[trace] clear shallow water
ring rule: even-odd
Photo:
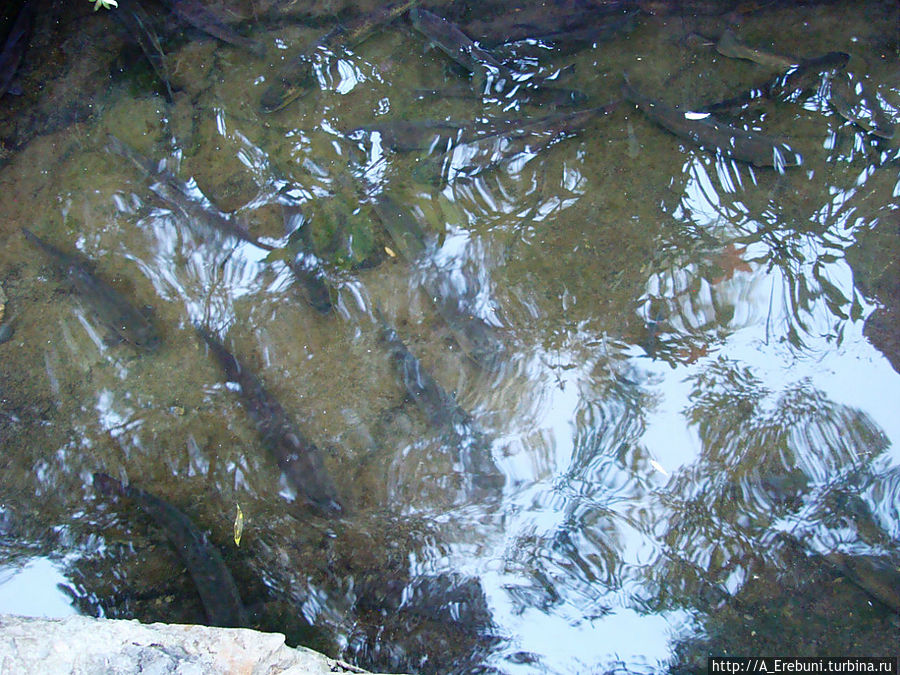
[[[296,20],[257,24],[251,33],[268,48],[262,60],[194,33],[168,41],[176,91],[173,104],[148,93],[139,58],[120,69],[121,39],[106,15],[71,17],[72,31],[43,36],[80,57],[62,79],[29,70],[22,84],[48,78],[39,111],[58,99],[91,112],[57,127],[49,123],[4,165],[2,283],[15,332],[2,350],[3,550],[12,560],[41,556],[58,562],[79,612],[146,620],[204,621],[200,600],[163,533],[136,508],[98,495],[90,475],[103,470],[165,498],[190,515],[219,545],[258,626],[376,669],[434,672],[653,672],[677,667],[704,669],[707,654],[881,654],[896,632],[896,607],[872,595],[877,582],[898,586],[871,558],[897,566],[899,357],[896,348],[898,167],[896,141],[877,140],[834,114],[821,97],[760,104],[730,120],[788,140],[805,162],[782,173],[725,159],[670,135],[626,102],[588,122],[580,134],[484,171],[506,140],[455,147],[440,182],[427,152],[394,153],[383,135],[354,128],[394,120],[511,119],[516,105],[449,96],[418,100],[415,88],[458,87],[468,81],[404,22],[350,49],[336,48],[321,58],[315,90],[280,111],[262,115],[257,106],[279,63],[325,30]],[[896,7],[890,3],[838,3],[715,17],[639,15],[632,31],[569,56],[545,49],[537,61],[548,71],[575,62],[571,81],[595,106],[619,99],[623,71],[649,95],[684,107],[726,98],[772,74],[758,65],[725,58],[690,34],[718,35],[730,23],[748,43],[806,57],[839,49],[897,120]],[[216,330],[320,449],[346,508],[343,518],[328,520],[298,506],[225,377],[190,326],[198,321]],[[303,244],[324,262],[335,310],[324,316],[307,305],[279,255],[210,232],[154,196],[152,182],[104,147],[109,132],[192,183],[191,196],[237,215],[266,244],[286,246],[284,205],[309,234]],[[104,343],[105,329],[17,231],[23,225],[67,251],[80,250],[115,287],[153,308],[164,344],[150,355]],[[377,307],[432,376],[472,415],[471,435],[436,428],[408,397],[378,333]],[[425,251],[411,261],[369,206],[381,194],[400,204],[424,231]],[[460,326],[489,332],[490,360],[459,336]],[[478,483],[472,473],[485,456],[505,482]],[[236,502],[246,517],[240,548],[231,532]],[[520,114],[551,114],[522,104]]]

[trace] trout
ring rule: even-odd
[[[93,475],[95,485],[106,495],[118,495],[129,499],[139,506],[163,531],[183,561],[194,582],[205,609],[209,625],[224,627],[247,627],[249,623],[237,586],[219,551],[188,517],[168,502],[133,485],[125,485],[102,472]]]
[[[153,350],[159,345],[160,338],[153,324],[120,293],[90,271],[88,263],[73,255],[66,253],[44,241],[30,231],[23,228],[22,232],[27,240],[45,253],[57,270],[64,276],[101,322],[113,331],[117,338],[144,350]]]
[[[323,514],[330,516],[340,514],[343,510],[333,483],[325,468],[321,451],[296,428],[281,405],[267,392],[261,381],[241,364],[212,333],[201,327],[196,327],[197,333],[205,342],[225,373],[227,380],[238,384],[241,403],[255,425],[264,445],[300,498]]]

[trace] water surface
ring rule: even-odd
[[[164,533],[136,508],[98,494],[91,475],[101,470],[163,497],[189,515],[220,547],[258,627],[370,668],[390,671],[541,673],[704,670],[707,654],[889,655],[900,607],[872,590],[880,581],[896,590],[900,520],[900,389],[897,141],[877,138],[838,116],[815,89],[791,101],[761,101],[726,121],[788,142],[804,161],[783,171],[741,163],[672,135],[624,101],[588,122],[580,133],[498,163],[511,139],[407,153],[391,151],[383,134],[358,128],[400,120],[483,122],[551,115],[552,107],[478,95],[472,81],[402,19],[358,45],[317,52],[312,90],[274,114],[260,112],[259,101],[283,64],[334,24],[328,12],[273,15],[263,5],[240,28],[267,48],[262,58],[159,16],[175,92],[171,104],[111,14],[66,10],[59,24],[40,14],[31,50],[46,50],[22,66],[22,98],[4,97],[0,279],[14,335],[0,346],[0,543],[4,570],[54,563],[74,607],[88,615],[202,623],[201,601]],[[571,52],[525,44],[496,50],[523,69],[548,75],[573,62],[576,74],[560,84],[586,93],[585,109],[620,100],[624,72],[651,97],[686,110],[726,98],[774,75],[762,66],[720,56],[713,41],[727,26],[754,46],[804,58],[838,50],[896,123],[900,106],[895,2],[839,2],[697,15],[642,12],[612,38]],[[320,449],[345,509],[329,519],[305,507],[266,450],[239,400],[192,327],[207,325],[263,382],[299,429]],[[19,232],[21,227],[96,262],[96,272],[140,306],[150,305],[163,342],[152,354],[108,342],[105,328]],[[212,231],[158,197],[145,176],[106,148],[109,132],[190,184],[192,199],[237,218],[276,253]],[[382,339],[379,313],[468,417],[464,425],[435,423],[408,395]],[[325,315],[307,304],[284,259],[298,254],[325,270],[334,309]],[[421,228],[421,252],[395,241],[371,204],[388,196]],[[231,535],[236,503],[246,518],[240,548]],[[467,12],[455,5],[445,15],[462,20]]]

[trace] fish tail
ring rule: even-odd
[[[93,482],[96,488],[102,493],[107,496],[117,495],[120,496],[125,496],[126,492],[126,487],[119,481],[102,472],[93,473]]]

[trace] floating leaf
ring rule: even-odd
[[[385,246],[384,248],[385,252],[389,257],[393,258],[397,257],[397,254],[389,247]]]
[[[238,503],[236,506],[236,516],[234,522],[234,539],[235,543],[239,548],[243,529],[243,513]]]

